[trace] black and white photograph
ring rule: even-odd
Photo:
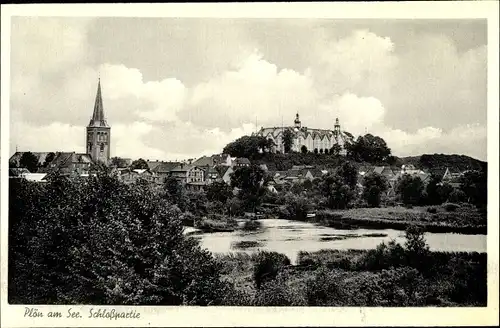
[[[2,31],[2,68],[8,64],[8,80],[2,79],[2,120],[2,303],[17,308],[22,320],[86,319],[138,320],[145,305],[172,308],[252,307],[256,309],[317,308],[446,308],[498,310],[498,231],[492,232],[498,224],[498,194],[498,152],[489,122],[498,121],[498,88],[491,89],[491,81],[498,83],[498,71],[492,77],[488,60],[498,60],[498,44],[491,44],[491,17],[435,18],[377,17],[261,17],[198,15],[120,15],[92,13],[88,14],[9,15],[7,36]],[[8,42],[8,62],[4,60],[4,42]],[[497,108],[491,108],[490,96],[496,98]]]

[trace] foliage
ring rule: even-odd
[[[130,168],[131,170],[138,169],[148,169],[148,165],[146,161],[144,159],[140,158],[137,160],[135,160],[131,163]]]
[[[262,224],[260,221],[256,220],[246,220],[243,225],[242,228],[242,230],[247,231],[253,231],[258,230],[262,228]]]
[[[255,262],[253,272],[253,277],[255,285],[258,290],[266,281],[270,281],[276,278],[279,272],[283,271],[284,268],[290,265],[290,259],[283,254],[275,252],[259,251],[255,256]]]
[[[290,129],[286,129],[283,133],[283,141],[284,151],[285,153],[289,153],[293,144],[293,140],[294,136],[292,131]]]
[[[320,266],[314,273],[313,277],[306,282],[306,294],[307,304],[310,306],[340,306],[344,304],[346,300],[346,296],[338,282],[340,277],[325,266]]]
[[[215,181],[209,185],[207,189],[206,196],[209,201],[218,201],[225,204],[229,198],[233,197],[231,188],[224,182],[222,181]]]
[[[261,203],[265,190],[262,185],[264,180],[265,172],[256,164],[246,167],[238,167],[231,175],[231,187],[239,189],[238,198],[244,203],[242,203],[245,209],[255,211],[255,208]]]
[[[118,157],[112,157],[111,160],[111,166],[117,167],[119,168],[123,168],[127,166],[127,162],[126,159]],[[143,165],[143,163],[136,163],[136,165]],[[145,168],[143,167],[142,167],[140,168]],[[147,163],[146,164],[147,166]]]
[[[459,179],[461,184],[460,188],[465,194],[469,202],[477,206],[485,206],[487,203],[487,173],[485,169],[481,171],[471,171],[465,172],[463,176]]]
[[[342,209],[346,208],[355,196],[354,192],[351,189],[345,182],[344,178],[336,172],[336,173],[326,175],[322,179],[319,187],[322,193],[327,199],[329,208]]]
[[[55,153],[51,152],[49,153],[48,153],[43,164],[43,167],[48,167],[51,162],[52,162],[55,157]]]
[[[329,152],[331,152],[329,153],[335,156],[339,156],[341,152],[342,148],[339,144],[335,143],[337,144],[334,144],[331,148]]]
[[[449,212],[453,212],[459,208],[461,206],[455,203],[445,203],[441,205],[445,210]]]
[[[308,153],[308,150],[306,146],[304,145],[302,145],[300,150],[302,154],[304,154]]]
[[[9,301],[14,303],[33,304],[109,304],[204,305],[221,303],[224,284],[219,278],[219,267],[207,251],[202,250],[193,238],[185,238],[178,211],[147,184],[126,185],[105,173],[85,180],[67,178],[55,175],[43,186],[24,181],[10,182],[9,231]]]
[[[294,288],[288,284],[291,277],[284,273],[280,273],[275,279],[264,282],[262,286],[257,291],[255,298],[255,305],[260,306],[305,306],[307,303],[301,291]]]
[[[443,202],[442,195],[440,191],[441,177],[438,175],[432,174],[426,187],[427,199],[427,204],[432,205],[438,205],[442,203]]]
[[[454,189],[449,195],[447,199],[447,201],[455,203],[458,203],[466,201],[467,197],[467,195],[462,190],[458,189]]]
[[[224,154],[228,154],[234,157],[241,157],[253,159],[259,157],[261,152],[264,153],[270,152],[274,145],[273,141],[264,137],[258,136],[244,136],[228,144],[224,147],[223,152]]]
[[[413,205],[417,205],[421,203],[423,194],[424,186],[422,180],[417,176],[412,176],[407,174],[403,174],[398,180],[396,184],[396,192],[400,195],[401,199],[404,204]]]
[[[391,154],[391,150],[387,146],[386,142],[382,138],[369,134],[363,136],[359,136],[357,140],[353,143],[347,145],[347,151],[349,157],[355,160],[360,161],[371,163],[384,162]]]
[[[30,152],[24,152],[21,157],[19,161],[19,167],[24,168],[26,168],[29,172],[34,173],[36,173],[38,169],[38,160],[37,156]]]
[[[388,187],[388,183],[387,179],[383,176],[375,172],[366,175],[363,179],[363,197],[367,203],[371,207],[379,207],[381,199],[381,194],[386,191]]]

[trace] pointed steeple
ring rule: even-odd
[[[92,119],[90,120],[89,127],[106,127],[108,126],[105,119],[104,114],[103,104],[101,92],[100,77],[98,80],[98,86],[97,91],[94,108]]]

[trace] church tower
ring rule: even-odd
[[[87,152],[91,157],[94,162],[101,162],[108,165],[110,158],[110,127],[105,120],[101,90],[100,80],[99,78],[94,108],[93,115],[86,129],[87,131],[86,142]]]

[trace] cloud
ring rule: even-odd
[[[97,84],[97,76],[101,77],[105,114],[112,127],[112,156],[177,159],[220,152],[227,143],[262,126],[291,125],[298,111],[303,125],[313,128],[332,128],[337,117],[346,130],[356,135],[368,132],[384,137],[395,155],[441,152],[464,153],[486,159],[486,44],[463,49],[452,36],[428,29],[425,33],[410,33],[405,38],[388,28],[376,32],[368,26],[348,29],[326,20],[303,20],[299,25],[294,21],[163,19],[95,19],[13,18],[12,30],[11,101],[11,147],[38,149],[84,150],[85,126],[92,115]]]
[[[254,53],[240,63],[236,69],[228,71],[207,81],[194,86],[191,92],[187,107],[178,115],[181,119],[206,128],[214,128],[218,127],[225,130],[241,126],[258,120],[260,125],[275,124],[281,121],[281,117],[292,118],[296,112],[308,110],[315,104],[317,96],[313,86],[313,81],[307,76],[288,69],[278,70],[277,66],[264,60],[260,54]]]

